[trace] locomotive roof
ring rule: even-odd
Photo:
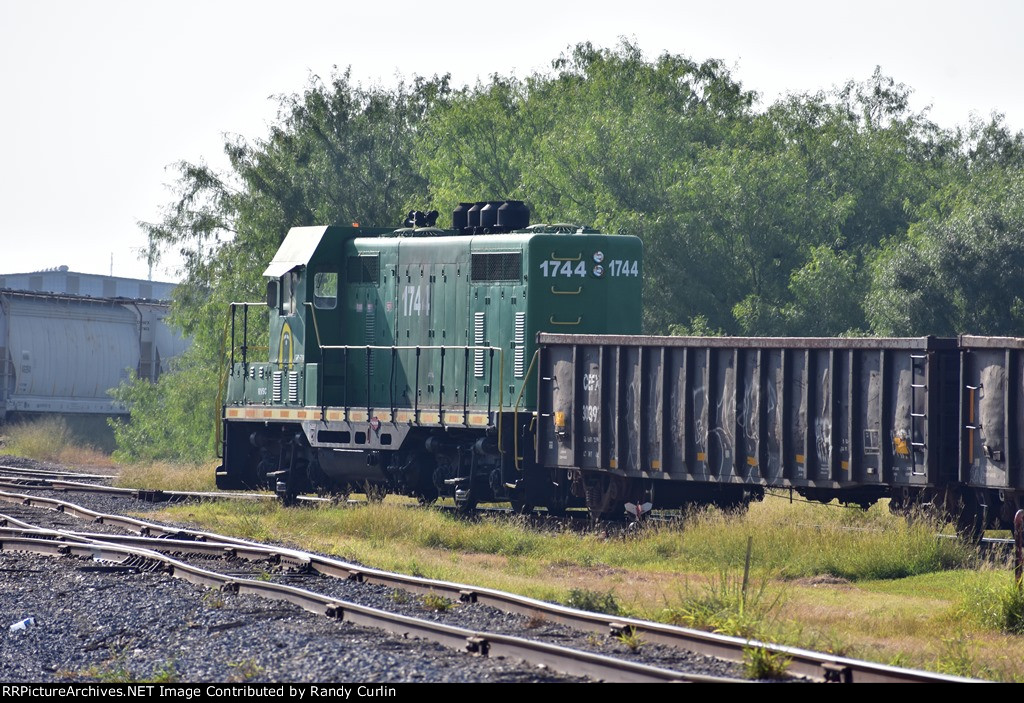
[[[287,235],[264,273],[265,277],[278,278],[295,267],[307,263],[314,253],[328,227],[299,227],[290,229]]]
[[[313,226],[291,228],[263,275],[269,278],[278,278],[297,267],[309,264],[317,255],[318,249],[329,240],[329,247],[336,247],[351,239],[374,239],[384,235],[394,235],[394,230],[386,228],[369,228],[330,226]],[[547,231],[521,231],[498,234],[466,235],[453,231],[439,232],[439,236],[385,238],[380,240],[381,246],[392,245],[434,246],[441,240],[465,242],[476,251],[505,247],[513,243],[523,243],[540,236],[574,237],[593,235],[605,236],[603,232],[591,231],[572,233],[559,233]]]
[[[387,230],[381,229],[363,229],[356,227],[324,226],[292,227],[291,228],[263,275],[270,278],[277,278],[296,267],[309,263],[326,236],[337,237],[343,240],[363,236],[375,236]]]

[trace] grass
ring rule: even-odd
[[[436,612],[441,613],[449,611],[454,607],[454,603],[450,600],[438,594],[432,593],[428,593],[422,596],[421,602],[424,609],[429,612]]]
[[[921,519],[910,523],[889,514],[884,503],[866,511],[789,501],[771,495],[740,516],[708,509],[690,512],[674,522],[654,524],[638,531],[580,533],[567,528],[541,532],[520,518],[459,519],[438,511],[410,509],[405,500],[392,496],[369,505],[283,508],[275,503],[215,502],[167,507],[160,516],[243,537],[284,542],[385,569],[501,589],[610,614],[646,618],[908,666],[1007,680],[1020,679],[1024,648],[1024,601],[1003,565],[984,565],[971,545],[933,537],[938,526]],[[7,428],[6,452],[71,465],[112,465],[109,456],[85,447],[66,424],[50,420]],[[118,486],[210,491],[214,489],[214,465],[119,464]],[[762,678],[782,664],[751,650],[747,665]],[[743,566],[749,536],[754,535],[752,570],[747,588],[743,590]],[[214,593],[210,606],[222,604]]]
[[[444,555],[461,554],[469,561],[499,560],[510,578],[536,581],[550,570],[594,570],[623,579],[636,572],[666,574],[694,572],[718,574],[723,570],[742,569],[749,535],[754,535],[755,570],[785,580],[827,575],[853,581],[894,579],[970,566],[975,550],[954,540],[935,540],[935,525],[919,522],[909,524],[874,507],[866,519],[881,525],[880,529],[846,532],[848,519],[832,507],[783,503],[756,504],[746,516],[732,518],[711,510],[691,514],[682,521],[611,536],[567,530],[540,532],[522,520],[499,518],[465,521],[437,511],[412,510],[393,501],[379,504],[329,508],[303,507],[284,509],[274,503],[256,504],[217,503],[175,508],[173,515],[259,539],[277,535],[404,570],[413,568],[429,576],[449,571]],[[556,593],[539,581],[532,590],[547,597]]]
[[[232,672],[229,681],[246,682],[251,681],[265,675],[265,668],[261,666],[252,658],[248,658],[237,662],[231,662],[227,665],[231,668]]]
[[[741,573],[724,571],[711,577],[700,587],[692,587],[688,582],[684,587],[656,618],[669,623],[733,636],[749,638],[762,638],[772,632],[775,619],[783,602],[783,592],[770,593],[768,579],[759,579],[753,587],[744,587]]]
[[[615,639],[632,651],[638,651],[645,643],[644,639],[629,626],[615,635]]]
[[[40,419],[5,426],[1,452],[21,457],[61,464],[71,468],[92,467],[117,470],[115,485],[123,487],[191,491],[215,491],[215,461],[204,464],[185,464],[170,462],[126,463],[117,462],[102,448],[90,444],[88,437],[97,435],[97,428],[82,420],[70,422],[62,417],[48,417]]]
[[[194,465],[168,462],[153,462],[149,463],[132,463],[119,465],[120,473],[114,485],[130,488],[144,488],[156,490],[210,491],[216,490],[215,481],[215,463]]]
[[[565,605],[582,610],[613,615],[619,615],[622,611],[613,593],[609,591],[603,593],[586,589],[575,588],[570,590],[568,597],[565,601]]]
[[[1024,588],[1010,580],[1002,573],[996,574],[990,571],[986,579],[965,584],[959,603],[959,611],[982,626],[992,630],[1014,635],[1024,635]]]
[[[12,424],[4,427],[4,435],[3,452],[12,455],[78,467],[110,467],[113,463],[108,454],[90,444],[83,435],[89,430],[85,427],[71,426],[63,417],[48,417],[42,419]]]
[[[976,604],[993,602],[987,590],[1012,581],[1003,565],[985,565],[971,545],[934,538],[937,526],[920,520],[909,524],[880,506],[864,511],[770,499],[742,515],[727,516],[711,510],[693,512],[675,523],[651,525],[647,530],[609,535],[563,529],[540,532],[519,519],[498,517],[467,521],[439,511],[412,509],[391,497],[379,504],[281,509],[280,505],[220,502],[166,507],[162,517],[198,523],[208,529],[256,539],[273,539],[386,569],[507,590],[588,609],[654,619],[902,665],[1015,680],[1024,656],[1024,638],[1006,632],[981,606],[967,606],[973,592]],[[754,535],[751,573],[745,594],[741,583],[748,536]],[[747,656],[762,678],[774,663],[755,651]]]
[[[64,678],[75,679],[90,679],[105,683],[127,683],[131,684],[142,683],[175,683],[179,681],[179,675],[175,662],[170,659],[148,673],[140,673],[138,669],[134,670],[129,668],[129,656],[127,650],[113,652],[110,658],[101,664],[92,666],[78,672],[63,671],[58,674]]]

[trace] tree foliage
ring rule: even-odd
[[[406,210],[431,206],[446,214],[461,200],[525,199],[536,221],[570,221],[642,237],[645,247],[645,330],[650,333],[709,333],[778,335],[1024,333],[1022,293],[1024,135],[1012,132],[998,115],[957,130],[944,129],[910,107],[912,90],[880,72],[826,92],[788,95],[766,107],[719,61],[664,54],[650,60],[632,43],[602,49],[583,42],[525,79],[503,74],[453,90],[446,77],[416,78],[390,87],[355,84],[347,70],[324,81],[314,76],[300,93],[279,97],[279,116],[262,138],[227,138],[228,169],[221,173],[203,164],[178,163],[173,199],[160,222],[145,225],[152,257],[173,248],[183,254],[185,283],[176,292],[174,319],[196,342],[175,373],[148,389],[139,380],[121,394],[138,409],[132,416],[157,413],[174,418],[182,437],[213,430],[213,416],[189,423],[182,412],[208,398],[223,363],[220,354],[227,302],[262,297],[261,271],[291,226],[335,223],[398,224]],[[158,441],[170,429],[133,421],[135,429],[121,428],[125,442]]]
[[[416,132],[431,105],[448,93],[448,77],[415,80],[390,88],[354,84],[347,70],[325,82],[313,76],[302,93],[280,97],[278,117],[266,137],[251,141],[234,135],[226,140],[225,150],[230,166],[222,173],[204,164],[178,163],[174,197],[160,222],[143,224],[153,258],[169,248],[182,254],[184,282],[176,290],[171,320],[193,338],[193,348],[179,360],[173,374],[162,377],[154,387],[138,379],[118,393],[132,407],[132,426],[117,428],[125,456],[189,456],[193,448],[177,443],[183,434],[209,456],[217,416],[216,391],[224,362],[224,344],[229,302],[263,299],[262,272],[291,227],[352,222],[396,222],[407,205],[425,200],[427,182],[412,162]],[[267,342],[257,334],[249,341],[254,350]]]
[[[893,238],[879,254],[872,269],[873,283],[866,303],[872,329],[881,334],[898,335],[952,335],[964,332],[1012,336],[1024,336],[1024,170],[1016,168],[1010,170],[990,170],[975,176],[967,187],[955,196],[949,216],[930,218],[912,226],[906,238]]]

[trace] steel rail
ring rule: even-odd
[[[406,636],[410,635],[439,643],[450,648],[488,657],[513,657],[567,674],[617,682],[716,682],[739,683],[738,679],[691,674],[514,636],[473,630],[385,611],[334,598],[293,586],[231,576],[183,562],[150,549],[99,541],[62,542],[30,536],[11,536],[0,539],[0,551],[28,552],[49,556],[73,556],[120,563],[134,557],[158,562],[164,565],[170,575],[198,585],[238,594],[251,594],[275,600],[289,602],[313,613]],[[63,536],[61,531],[35,528],[41,534],[49,532],[53,536]],[[104,536],[113,542],[117,535]]]
[[[26,475],[33,475],[43,477],[110,479],[118,478],[116,475],[100,474],[93,474],[55,470],[35,469],[23,467],[16,467],[4,465],[0,465],[0,472],[16,473]]]
[[[126,496],[149,502],[177,501],[190,499],[209,500],[239,500],[272,501],[279,499],[272,493],[250,493],[219,491],[186,491],[155,489],[142,489],[106,486],[105,485],[46,478],[22,479],[0,476],[0,486],[10,488],[46,489],[61,492],[99,493]],[[331,498],[315,496],[295,496],[297,501],[311,503],[329,503],[338,502]]]
[[[88,533],[59,531],[61,539],[69,539],[81,542],[112,542],[123,546],[136,547],[164,553],[198,555],[219,558],[237,558],[252,562],[270,562],[274,564],[305,571],[309,571],[309,561],[278,553],[274,549],[260,548],[249,548],[239,545],[198,541],[96,533]],[[10,516],[0,515],[0,539],[23,537],[52,538],[54,531],[23,524],[18,527],[3,527],[3,522],[12,523],[16,521]]]
[[[500,610],[543,619],[578,629],[602,634],[632,632],[648,642],[673,646],[732,661],[742,661],[747,650],[760,649],[789,659],[789,673],[817,680],[852,683],[869,682],[967,682],[976,680],[919,670],[902,668],[802,649],[642,620],[584,611],[498,590],[389,572],[285,547],[276,547],[278,553],[299,559],[308,559],[311,569],[327,576],[388,586],[419,593],[442,593],[460,601],[481,603]],[[101,523],[115,525],[140,534],[193,539],[251,547],[263,546],[250,541],[209,532],[168,527],[124,516],[108,515],[53,499],[0,491],[0,500],[58,510]]]
[[[117,478],[113,476],[40,471],[0,466],[0,474],[5,471],[17,471],[28,476],[39,474],[38,478],[17,478],[0,475],[0,487],[42,490],[70,493],[98,493],[127,496],[149,502],[171,502],[191,499],[206,500],[233,500],[276,501],[279,497],[270,493],[252,493],[221,491],[188,491],[115,487],[55,478],[49,476],[73,476],[83,478]],[[340,502],[333,498],[298,494],[294,499],[299,502],[328,504]],[[993,538],[983,537],[977,541],[983,546],[1012,546],[1015,542],[1010,538]],[[508,514],[512,512],[509,508],[477,507],[477,513]],[[589,516],[584,511],[574,515],[571,511],[557,519],[571,519],[588,520]],[[457,512],[456,506],[438,505],[421,507],[449,512]],[[958,535],[936,534],[938,539],[961,539]],[[840,531],[873,531],[866,528],[842,527]],[[657,514],[647,519],[659,521],[663,520]],[[345,502],[362,504],[366,501],[349,500]],[[810,524],[802,526],[821,529],[819,525]]]

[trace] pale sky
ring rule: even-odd
[[[495,73],[523,75],[546,68],[566,47],[588,40],[599,46],[614,46],[623,35],[636,42],[651,59],[666,50],[698,60],[722,58],[746,88],[760,92],[766,105],[785,92],[812,91],[870,77],[875,66],[914,89],[914,108],[931,107],[931,118],[946,128],[966,124],[971,114],[1004,113],[1013,129],[1024,129],[1024,98],[1018,75],[1024,63],[1024,43],[1019,39],[1024,3],[1002,0],[840,3],[798,0],[691,2],[535,2],[491,4],[437,0],[367,3],[361,7],[325,0],[239,1],[0,0],[0,132],[5,136],[0,157],[0,274],[67,265],[76,271],[108,273],[112,255],[114,275],[147,277],[146,265],[136,254],[146,243],[136,222],[159,220],[161,207],[170,201],[168,165],[183,159],[223,166],[223,134],[264,137],[277,108],[270,96],[301,91],[311,72],[328,77],[333,67],[351,67],[356,80],[392,83],[396,77],[451,72],[455,86]],[[176,280],[173,270],[154,270],[155,279]]]

